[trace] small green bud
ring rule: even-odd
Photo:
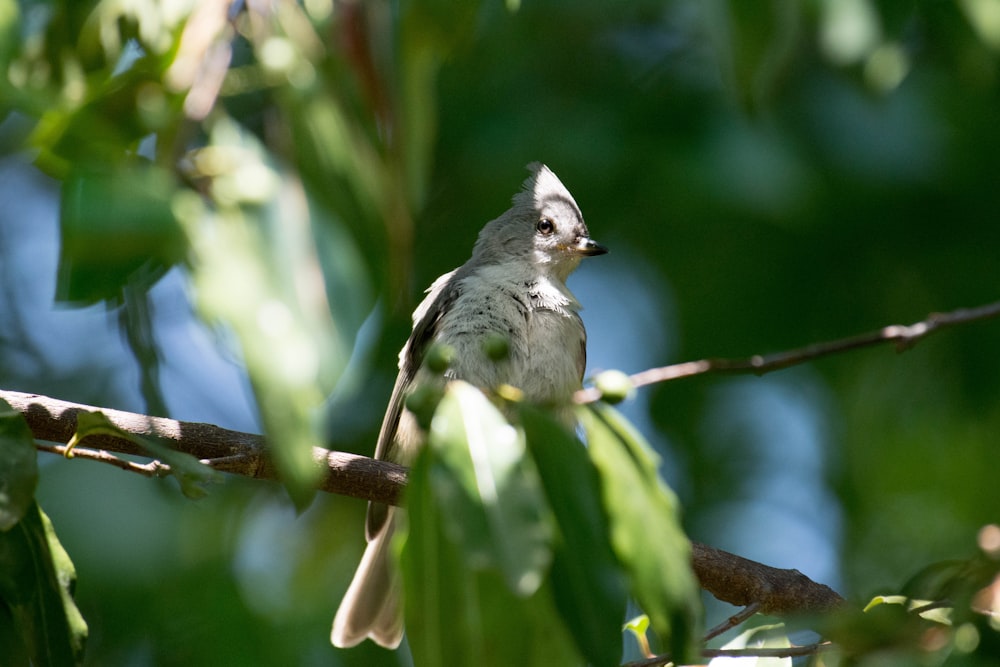
[[[498,362],[508,359],[510,352],[510,345],[509,338],[503,334],[493,333],[486,338],[483,343],[483,350],[489,360],[494,362]]]
[[[602,395],[602,400],[610,404],[616,404],[621,402],[627,398],[632,392],[634,388],[630,379],[625,373],[617,370],[610,370],[599,373],[594,379],[595,386]]]
[[[496,387],[495,391],[498,397],[510,402],[520,402],[524,400],[524,394],[522,390],[509,384],[503,383]]]
[[[405,406],[415,417],[421,429],[425,431],[429,429],[431,421],[443,394],[439,388],[426,383],[417,387],[405,397]]]
[[[454,348],[446,344],[440,343],[434,343],[427,352],[424,361],[425,366],[433,373],[438,374],[444,374],[454,361],[455,353]]]

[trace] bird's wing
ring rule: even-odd
[[[423,361],[424,355],[436,335],[442,316],[458,296],[460,291],[455,278],[457,269],[439,277],[428,290],[428,294],[415,311],[413,316],[414,324],[413,331],[400,353],[399,364],[400,369],[391,395],[378,438],[375,453],[375,459],[402,463],[396,436],[406,396]],[[370,502],[367,515],[366,530],[369,540],[378,534],[386,519],[388,506]]]

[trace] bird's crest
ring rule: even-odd
[[[522,190],[513,197],[514,208],[536,210],[542,208],[545,202],[555,199],[559,199],[569,202],[578,212],[579,209],[571,194],[554,173],[546,166],[539,162],[532,162],[527,167],[532,173],[523,183]]]

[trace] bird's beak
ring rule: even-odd
[[[586,256],[595,256],[605,254],[609,252],[608,248],[588,237],[581,237],[573,248],[579,255]]]

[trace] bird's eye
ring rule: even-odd
[[[547,218],[541,218],[536,225],[537,231],[541,234],[547,236],[551,234],[555,231],[555,224],[551,219]]]

